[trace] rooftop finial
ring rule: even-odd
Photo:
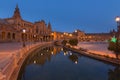
[[[21,17],[20,13],[19,8],[17,3],[16,6],[14,13],[13,18],[21,18]]]

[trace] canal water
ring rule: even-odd
[[[115,66],[107,63],[92,59],[84,56],[78,53],[73,52],[62,48],[60,47],[50,46],[52,47],[47,47],[42,49],[38,49],[32,53],[30,55],[25,61],[23,65],[19,74],[19,76],[17,80],[120,80],[120,68],[119,66]]]

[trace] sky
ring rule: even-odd
[[[0,0],[0,18],[5,18],[12,17],[14,11],[17,3],[19,6],[22,18],[25,20],[32,22],[43,20],[47,21],[46,22],[46,23],[50,22],[52,26],[53,31],[68,32],[72,32],[76,29],[79,29],[87,33],[95,33],[108,32],[112,29],[117,29],[115,19],[116,16],[120,16],[120,0]]]

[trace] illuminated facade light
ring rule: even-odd
[[[34,59],[34,64],[36,64],[36,61]]]
[[[70,37],[72,37],[72,34],[69,34]]]
[[[25,29],[21,30],[24,32],[22,33],[26,33],[26,30]]]
[[[63,37],[63,35],[60,36]]]
[[[44,53],[41,53],[41,57],[43,54]]]
[[[33,36],[36,37],[36,35]]]
[[[68,35],[68,33],[65,34]]]
[[[51,35],[54,35],[54,33],[51,33]]]

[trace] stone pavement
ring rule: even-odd
[[[115,56],[114,52],[110,51],[106,48],[108,48],[108,43],[106,42],[79,42],[78,47],[78,48],[82,47],[80,48],[86,49],[89,51],[87,52],[98,54],[96,55],[108,56],[112,58],[116,58],[116,54]]]
[[[22,43],[13,42],[11,43],[0,43],[0,70],[4,68],[5,66],[5,64],[6,66],[8,62],[9,64],[10,58],[10,57],[13,55],[11,54],[18,50],[22,48]],[[31,43],[26,43],[26,45],[29,45]]]
[[[14,53],[23,48],[22,45],[22,43],[18,42],[20,43],[16,42],[12,42],[8,43],[0,43],[0,80],[3,80],[3,77],[6,77],[3,73],[7,67],[9,63],[10,64],[12,60],[11,60],[13,57],[13,53]],[[28,45],[34,44],[32,43],[26,43],[26,47]]]

